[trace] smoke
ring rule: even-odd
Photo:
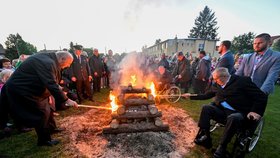
[[[180,5],[186,2],[186,0],[131,0],[130,2],[129,0],[128,6],[124,14],[124,18],[126,22],[127,21],[130,30],[134,30],[134,29],[137,24],[138,20],[145,8],[146,7],[151,7],[158,8],[162,6]]]
[[[151,82],[154,82],[156,78],[154,73],[155,73],[156,66],[154,67],[150,67],[147,62],[148,62],[146,56],[143,55],[139,53],[133,52],[135,53],[131,53],[127,54],[117,66],[119,71],[114,72],[114,74],[112,74],[112,78],[113,82],[111,85],[114,90],[116,90],[120,88],[120,86],[127,86],[130,84],[135,85],[135,87],[140,87],[138,88],[147,87],[147,88],[150,86]]]

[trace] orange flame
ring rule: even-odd
[[[136,75],[132,75],[131,78],[131,84],[132,86],[136,86],[136,82],[137,78],[136,80]]]
[[[117,103],[116,105],[116,99],[115,101],[116,97],[111,93],[113,92],[110,92],[110,96],[109,96],[111,101],[110,105],[111,104],[112,113],[113,112],[117,111],[118,107]]]
[[[153,82],[152,81],[150,86],[151,92],[151,93],[155,98],[156,96],[156,91],[155,86]]]

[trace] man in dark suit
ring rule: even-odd
[[[230,74],[234,74],[235,73],[234,64],[234,58],[232,53],[230,52],[231,42],[227,40],[223,41],[222,41],[218,49],[218,51],[220,55],[220,58],[219,56],[218,61],[216,65],[216,68],[223,67],[227,68],[228,69]]]
[[[189,92],[188,91],[189,86],[190,82],[192,76],[191,75],[190,61],[189,60],[185,58],[184,54],[182,52],[178,52],[177,56],[178,60],[176,65],[174,69],[173,70],[172,74],[175,79],[176,77],[177,83],[175,84],[180,84],[180,87],[183,88],[185,93]]]
[[[255,52],[253,53],[248,56],[244,57],[236,73],[236,75],[242,76],[246,76],[251,77],[253,82],[265,93],[268,95],[272,93],[274,89],[275,82],[276,82],[280,72],[280,53],[274,51],[269,48],[270,42],[271,44],[271,39],[270,35],[266,33],[262,33],[262,34],[256,36],[254,40],[253,46]]]
[[[103,62],[100,56],[99,55],[98,49],[94,49],[93,52],[93,56],[89,59],[89,63],[93,78],[93,88],[94,92],[100,92],[101,86],[101,77],[105,74],[105,70]]]
[[[28,127],[35,127],[36,132],[38,137],[38,145],[41,146],[45,145],[50,146],[57,144],[59,142],[56,140],[52,140],[50,134],[51,109],[48,98],[52,95],[57,102],[67,104],[71,106],[78,106],[76,102],[69,99],[67,97],[59,86],[58,83],[60,79],[60,70],[70,66],[73,60],[72,56],[69,52],[63,51],[60,51],[52,53],[41,53],[31,56],[16,69],[12,76],[9,79],[4,86],[5,86],[5,91],[0,92],[5,94],[11,115],[15,121],[15,122]]]
[[[209,99],[215,97],[214,101],[211,105],[207,105],[203,106],[200,117],[198,125],[200,129],[194,141],[197,145],[201,145],[207,148],[212,148],[212,142],[209,131],[210,125],[210,120],[212,119],[218,122],[225,123],[225,127],[224,132],[221,138],[220,143],[215,153],[214,152],[214,157],[224,157],[226,152],[226,148],[232,137],[245,121],[246,117],[255,120],[259,120],[264,113],[266,106],[267,101],[264,93],[253,83],[249,77],[241,77],[233,75],[231,76],[226,68],[216,68],[213,73],[213,79],[215,82],[205,94],[195,96],[191,96],[190,99],[196,100],[200,100]],[[190,96],[190,94],[185,94],[182,96]]]
[[[91,73],[87,59],[85,56],[81,55],[82,51],[82,46],[80,45],[75,45],[74,48],[74,52],[75,50],[73,57],[74,59],[72,64],[70,68],[70,73],[71,81],[75,83],[79,102],[81,103],[83,100],[83,98],[87,98],[91,101],[93,101],[92,97],[92,93],[91,89],[90,82],[92,79]],[[85,94],[83,93],[86,92]]]

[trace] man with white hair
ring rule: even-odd
[[[12,76],[9,79],[4,86],[5,90],[1,92],[6,94],[5,95],[8,102],[9,108],[12,115],[15,123],[18,123],[27,127],[34,127],[36,131],[38,138],[38,146],[50,146],[58,144],[60,142],[57,140],[51,140],[50,129],[50,119],[51,108],[48,100],[51,95],[54,97],[56,102],[69,104],[68,105],[77,107],[78,106],[76,102],[69,99],[67,97],[58,84],[59,83],[61,70],[70,66],[73,60],[73,56],[69,52],[63,51],[57,51],[59,52],[45,53],[41,53],[31,56],[16,69]]]
[[[209,99],[215,97],[214,102],[209,105],[204,105],[202,109],[198,125],[200,129],[194,141],[198,145],[208,148],[212,148],[212,140],[210,136],[210,120],[212,119],[220,123],[225,123],[225,128],[218,147],[214,155],[215,158],[220,158],[225,157],[227,144],[229,143],[231,139],[237,131],[244,123],[247,118],[255,121],[259,120],[264,113],[266,106],[266,98],[264,93],[251,81],[250,77],[243,77],[232,75],[229,73],[227,68],[221,67],[220,68],[216,68],[212,74],[213,76],[213,81],[215,82],[204,94],[200,94],[196,96],[191,96],[190,99],[195,100],[202,100]],[[182,96],[188,97],[191,95],[187,93]],[[254,125],[256,123],[252,122],[248,126]]]

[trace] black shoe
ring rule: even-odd
[[[62,132],[66,130],[65,128],[56,128],[52,130],[51,129],[51,134],[54,134]]]
[[[212,141],[211,137],[204,135],[201,136],[197,138],[195,138],[194,143],[198,145],[202,146],[208,149],[212,148]]]
[[[219,145],[214,154],[214,158],[226,158],[226,148],[221,146],[222,145]]]
[[[59,144],[59,141],[57,140],[49,140],[51,141],[39,142],[36,144],[39,146],[53,146]]]

